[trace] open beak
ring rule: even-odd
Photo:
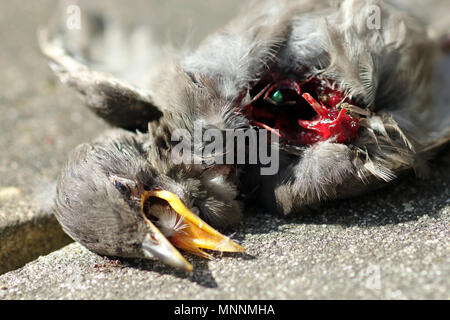
[[[169,265],[189,271],[192,271],[193,267],[179,252],[175,247],[206,258],[211,258],[211,255],[201,249],[214,250],[224,252],[244,252],[244,248],[227,237],[223,235],[210,226],[185,206],[183,202],[174,194],[165,190],[153,190],[151,191],[144,191],[141,196],[141,212],[149,226],[151,232],[144,242],[143,247],[146,253],[150,256],[158,258]],[[145,210],[145,205],[147,200],[152,197],[164,200],[176,214],[178,214],[184,226],[181,230],[166,238],[162,233],[147,217]]]

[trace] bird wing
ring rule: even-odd
[[[151,90],[144,88],[149,82],[149,76],[145,79],[138,75],[151,74],[150,70],[146,73],[146,64],[142,63],[143,58],[137,58],[135,52],[150,52],[144,48],[140,49],[132,46],[129,42],[145,44],[148,34],[142,29],[134,31],[129,39],[125,40],[125,31],[118,26],[106,21],[104,17],[98,16],[88,10],[83,10],[83,24],[82,28],[72,30],[66,25],[59,24],[56,31],[52,30],[52,25],[39,31],[38,37],[41,50],[50,60],[50,66],[61,81],[69,85],[80,93],[88,107],[111,125],[125,129],[147,131],[148,122],[161,118],[162,112],[154,104]],[[117,46],[127,51],[117,49],[110,46]],[[129,79],[135,79],[134,83]]]

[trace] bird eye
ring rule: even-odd
[[[114,180],[114,185],[120,193],[125,194],[129,193],[130,191],[128,187],[124,184],[116,180],[115,182]]]
[[[126,197],[127,199],[136,198],[140,198],[140,193],[135,181],[129,179],[114,175],[109,175],[109,179],[112,185],[120,192],[122,196]]]

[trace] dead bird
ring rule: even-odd
[[[123,70],[115,64],[90,59],[92,51],[115,30],[99,16],[88,14],[85,20],[88,25],[75,35],[63,28],[40,32],[40,44],[54,71],[63,82],[79,91],[90,109],[118,129],[91,143],[81,145],[73,151],[59,178],[56,202],[56,215],[66,233],[89,249],[101,254],[126,257],[157,258],[173,266],[187,270],[193,269],[175,247],[206,257],[204,249],[237,252],[245,249],[214,229],[234,226],[243,219],[243,202],[250,199],[266,210],[284,215],[293,214],[326,200],[355,196],[391,181],[403,171],[413,169],[419,172],[426,164],[426,160],[450,140],[449,90],[450,84],[450,56],[440,46],[441,33],[409,14],[396,2],[349,0],[344,1],[298,0],[252,2],[224,29],[211,35],[194,51],[164,61],[147,69],[148,63],[143,56]],[[263,143],[277,146],[280,168],[275,174],[261,175],[261,164],[225,164],[207,162],[197,150],[205,150],[205,144],[189,150],[197,162],[175,164],[172,151],[176,147],[171,135],[181,128],[192,139],[196,126],[212,128],[224,134],[228,130],[254,129],[275,134],[279,140],[267,139]],[[142,32],[126,38],[132,43],[122,43],[119,47],[132,48],[145,42]]]

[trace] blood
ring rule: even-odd
[[[267,80],[254,88],[255,98],[252,103],[244,107],[244,113],[254,125],[277,133],[283,140],[300,145],[310,145],[330,139],[337,143],[347,144],[356,138],[359,130],[359,119],[351,116],[345,108],[339,108],[341,102],[353,103],[350,99],[346,98],[343,92],[336,89],[332,82],[315,78],[299,83],[294,79],[280,79],[279,74],[272,83],[267,84]],[[282,93],[284,99],[283,103],[277,103],[269,98],[277,91]]]

